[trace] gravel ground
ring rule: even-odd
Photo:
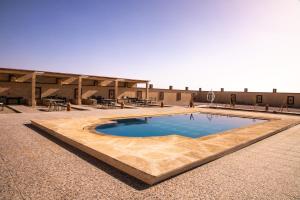
[[[236,152],[153,186],[149,186],[62,142],[40,131],[35,130],[27,121],[32,117],[47,118],[58,117],[52,113],[24,113],[20,114],[6,114],[0,115],[0,199],[300,199],[300,126],[297,126]],[[71,115],[89,115],[86,111],[77,111]]]

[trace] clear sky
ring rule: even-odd
[[[273,87],[281,91],[300,92],[300,0],[117,0],[4,0],[0,0],[0,67],[31,69],[125,77],[151,80],[155,87],[167,88],[169,84],[181,89],[188,85],[193,90],[201,87],[205,90],[216,89],[223,87],[227,90],[242,90],[245,86],[251,91],[271,91]]]

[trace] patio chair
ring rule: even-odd
[[[67,107],[67,105],[64,101],[63,103],[57,103],[58,112],[59,111],[65,111]]]
[[[54,107],[54,105],[51,101],[48,105],[48,112],[49,112],[53,111]]]
[[[102,104],[103,103],[103,99],[105,99],[101,96],[98,96],[94,98],[97,100],[97,104]]]

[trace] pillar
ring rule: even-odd
[[[118,80],[115,80],[114,85],[115,95],[115,99],[117,102],[118,96]]]
[[[77,105],[81,105],[82,101],[82,77],[78,77],[78,83],[77,98]]]
[[[36,89],[36,74],[35,71],[32,75],[32,79],[31,90],[32,94],[31,95],[31,106],[34,107],[36,106],[36,95],[35,97]]]
[[[146,86],[145,99],[148,99],[149,88],[149,84],[150,83],[146,82]]]

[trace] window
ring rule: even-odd
[[[181,99],[181,92],[178,92],[176,95],[176,101],[180,101]]]
[[[109,89],[108,98],[111,99],[115,99],[115,90],[113,89]]]
[[[164,92],[159,92],[159,100],[164,100]]]
[[[256,95],[256,103],[263,103],[263,99],[262,95]]]
[[[287,99],[287,105],[294,105],[294,96],[288,96]]]

